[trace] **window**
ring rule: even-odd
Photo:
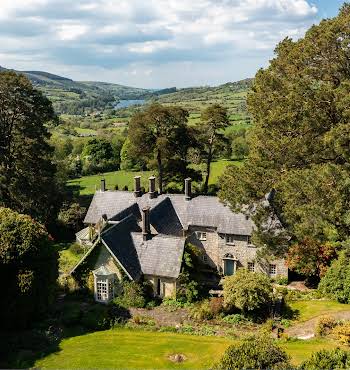
[[[108,300],[107,285],[107,280],[102,280],[97,282],[97,300],[99,301],[103,301]]]
[[[202,259],[204,263],[208,263],[208,257],[205,253],[202,257]]]
[[[205,232],[196,232],[196,235],[199,240],[206,241],[207,239],[207,233]]]
[[[250,272],[254,272],[255,270],[255,266],[254,262],[248,262],[248,269]]]
[[[229,244],[234,245],[235,243],[234,235],[227,234],[226,237],[226,244]]]
[[[247,236],[247,241],[248,245],[251,245],[251,236]]]
[[[101,277],[95,277],[96,281],[96,286],[95,284],[96,290],[95,292],[96,296],[96,300],[100,302],[107,302],[114,298],[114,280],[112,277],[108,277],[104,279],[101,279]]]
[[[269,274],[272,275],[276,275],[277,271],[276,264],[270,264],[269,267]]]

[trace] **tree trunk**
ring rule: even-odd
[[[204,184],[203,189],[204,193],[207,194],[208,192],[208,185],[210,174],[210,169],[212,158],[212,151],[210,147],[208,154],[207,160],[206,163],[206,175]]]
[[[162,164],[161,153],[159,149],[157,152],[157,156],[158,174],[159,192],[161,195],[163,191],[163,169]]]

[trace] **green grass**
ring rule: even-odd
[[[83,246],[79,246],[74,242],[62,242],[56,243],[54,245],[59,254],[59,273],[68,273],[79,261],[82,257],[86,251]]]
[[[120,191],[126,186],[131,190],[133,189],[133,181],[134,176],[140,175],[142,185],[148,190],[148,178],[153,174],[151,171],[135,172],[120,170],[96,175],[86,176],[76,179],[68,181],[68,186],[78,187],[80,195],[90,195],[100,188],[101,179],[105,178],[107,189],[114,190],[117,184]],[[241,166],[244,161],[228,160],[218,160],[220,161],[213,162],[211,168],[211,175],[209,181],[210,184],[215,184],[227,166],[230,165]],[[203,169],[203,166],[199,167]]]
[[[133,189],[133,181],[134,176],[141,175],[142,186],[149,187],[147,186],[149,175],[150,177],[152,173],[150,171],[138,172],[132,172],[128,171],[120,170],[97,175],[87,176],[72,180],[68,182],[68,186],[78,186],[80,190],[80,195],[89,195],[94,194],[97,189],[100,189],[100,183],[103,178],[106,180],[106,185],[107,189],[113,190],[117,184],[120,190],[127,186],[129,190]]]
[[[300,322],[304,322],[313,318],[323,315],[330,314],[338,312],[346,311],[350,311],[350,305],[338,303],[339,302],[328,300],[310,300],[304,301],[293,301],[288,304],[294,310],[298,311],[299,315],[297,320]]]
[[[226,338],[184,335],[169,333],[160,333],[123,329],[114,329],[65,339],[61,342],[59,351],[37,361],[33,367],[46,368],[132,368],[136,369],[147,368],[210,368],[222,355],[227,347],[236,342]],[[281,345],[291,357],[294,364],[298,364],[309,357],[311,353],[320,349],[329,349],[337,347],[335,342],[317,339],[305,341],[300,340],[281,343]],[[174,363],[169,360],[169,356],[178,353],[184,354],[188,359],[182,363]]]

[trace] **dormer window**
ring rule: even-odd
[[[234,245],[235,244],[235,240],[234,235],[228,234],[226,234],[226,244],[230,245]]]
[[[205,232],[201,232],[197,231],[196,234],[197,239],[202,241],[206,241],[207,239],[207,233]]]
[[[95,301],[103,303],[107,303],[114,298],[114,278],[115,274],[106,267],[102,266],[93,272],[94,278]]]

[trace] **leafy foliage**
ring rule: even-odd
[[[251,337],[245,338],[240,344],[228,346],[228,348],[219,362],[214,368],[217,369],[264,369],[285,368],[289,368],[290,366],[288,362],[289,359],[286,353],[273,342],[271,338],[259,336]]]
[[[48,143],[49,134],[46,124],[55,119],[55,115],[50,101],[34,88],[26,77],[10,72],[0,72],[0,79],[0,206],[7,207],[32,216],[45,222],[52,220],[56,213],[59,202],[59,193],[56,186],[55,175],[56,170],[51,161],[52,149]]]
[[[52,301],[54,296],[58,274],[57,254],[50,241],[49,236],[43,226],[28,216],[20,214],[5,208],[0,208],[0,276],[2,297],[0,311],[1,327],[23,327],[29,324],[33,318],[37,318],[44,314]]]
[[[344,303],[350,303],[350,251],[348,248],[342,251],[341,251],[337,260],[334,260],[324,276],[321,280],[319,286],[320,292],[331,297],[339,302]]]
[[[321,244],[312,239],[307,238],[299,243],[295,244],[289,249],[287,257],[287,264],[290,269],[307,276],[313,276],[313,275],[322,277],[326,272],[329,265],[336,255],[336,248],[332,243],[328,242]]]
[[[235,307],[243,311],[244,314],[254,311],[265,309],[272,301],[272,293],[273,291],[270,279],[263,273],[254,273],[244,269],[239,269],[235,275],[225,277],[223,284],[224,302],[226,305]]]
[[[344,350],[337,348],[333,350],[323,350],[316,352],[312,354],[311,358],[303,362],[300,367],[301,370],[317,370],[321,369],[325,370],[342,369],[348,369],[350,366],[350,352]]]
[[[248,97],[248,107],[255,124],[250,132],[249,141],[250,152],[244,167],[228,169],[222,179],[222,187],[221,198],[228,201],[234,208],[260,201],[271,189],[275,189],[274,207],[283,222],[288,228],[292,241],[300,242],[306,238],[310,238],[322,243],[326,242],[335,243],[346,239],[349,234],[349,158],[350,131],[349,126],[350,67],[348,63],[350,26],[350,4],[345,4],[337,17],[325,20],[307,31],[305,37],[295,42],[286,37],[275,49],[276,56],[271,62],[268,68],[257,73],[252,90]]]

